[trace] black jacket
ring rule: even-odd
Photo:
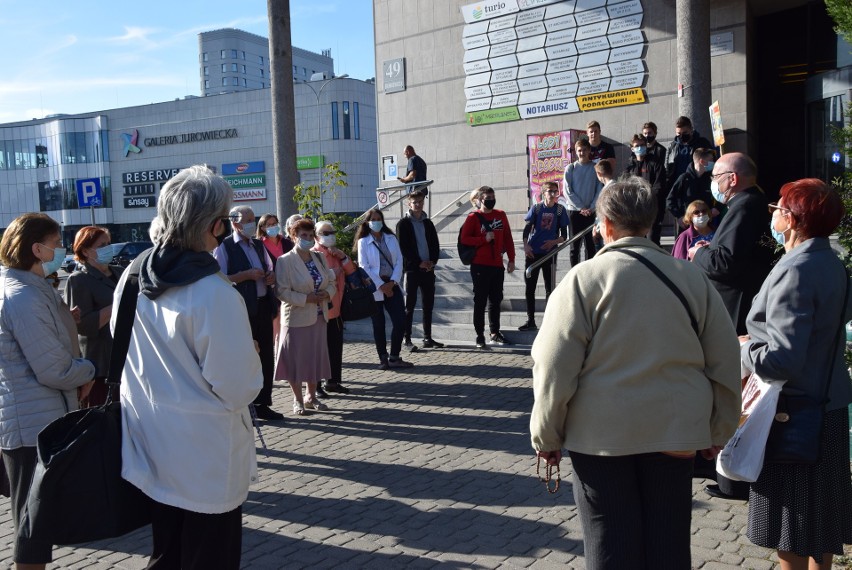
[[[714,207],[714,200],[710,190],[711,178],[710,173],[706,172],[699,176],[693,164],[688,165],[686,172],[676,179],[666,200],[666,208],[678,219],[683,217],[689,204],[696,200],[702,200],[710,207]]]
[[[686,168],[693,163],[692,154],[698,148],[714,149],[713,145],[710,141],[703,137],[696,131],[694,131],[688,143],[683,143],[678,135],[669,145],[666,153],[665,166],[667,178],[667,187],[671,188],[677,178],[686,171]]]
[[[409,213],[399,220],[396,227],[396,233],[404,261],[404,271],[418,271],[420,262],[428,260],[421,259],[418,250],[412,222]],[[440,250],[437,233],[433,223],[430,219],[424,217],[423,221],[425,230],[426,239],[429,252],[429,260],[436,264],[439,258]]]
[[[655,160],[646,154],[645,159],[641,161],[636,159],[635,155],[631,155],[631,160],[624,172],[627,174],[638,176],[644,179],[650,184],[652,189],[658,197],[658,202],[665,199],[660,197],[664,195],[665,174],[662,162]]]

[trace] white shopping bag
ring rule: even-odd
[[[750,482],[756,481],[762,469],[767,438],[775,415],[779,396],[783,382],[767,382],[760,378],[756,373],[752,373],[743,390],[742,411],[738,429],[717,457],[716,468],[718,473],[732,480]]]

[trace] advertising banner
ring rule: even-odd
[[[566,166],[575,159],[573,149],[574,143],[586,133],[576,130],[566,130],[540,134],[529,134],[527,143],[529,162],[529,186],[530,206],[541,201],[541,186],[546,182],[556,181],[559,185],[560,191],[559,201],[565,204],[563,184],[563,177]]]

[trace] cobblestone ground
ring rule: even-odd
[[[260,484],[252,489],[244,509],[243,567],[249,569],[307,568],[584,568],[582,536],[572,496],[569,460],[563,461],[561,490],[549,496],[537,478],[528,433],[528,416],[532,403],[529,356],[484,351],[450,350],[419,352],[409,356],[417,367],[400,372],[377,371],[375,350],[368,344],[348,344],[345,350],[345,378],[353,394],[328,400],[331,410],[300,418],[291,415],[289,388],[275,388],[275,408],[287,414],[285,422],[262,427],[269,455],[259,450]],[[747,512],[745,504],[709,498],[702,492],[705,481],[695,479],[692,539],[693,567],[711,570],[742,568],[770,569],[774,561],[768,550],[751,545],[744,536]],[[144,568],[150,550],[150,533],[144,529],[122,538],[73,548],[55,548],[53,568]],[[12,524],[5,498],[0,519],[0,565],[11,567]]]

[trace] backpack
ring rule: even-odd
[[[460,260],[466,266],[471,264],[475,256],[478,246],[474,246],[463,244],[461,240],[463,225],[463,223],[458,232],[457,246]],[[486,218],[479,213],[475,212],[482,224],[486,227],[486,231],[489,231],[490,225]]]

